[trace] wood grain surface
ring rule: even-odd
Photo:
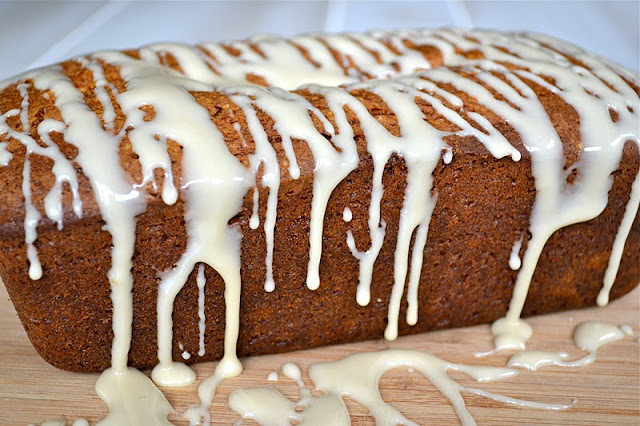
[[[522,371],[516,378],[481,385],[461,374],[452,375],[459,383],[514,397],[543,402],[566,403],[577,397],[578,402],[568,410],[557,412],[513,407],[470,394],[463,394],[469,410],[480,425],[507,424],[550,424],[567,425],[640,424],[640,345],[631,338],[606,346],[601,350],[595,363],[587,367],[574,369],[550,367],[537,372]],[[106,407],[95,394],[94,385],[98,375],[65,372],[48,365],[34,351],[17,317],[4,287],[0,287],[0,425],[22,425],[65,417],[70,420],[85,418],[93,424],[106,415]],[[255,357],[242,360],[246,371],[241,375],[223,382],[211,408],[214,424],[233,424],[239,417],[227,407],[228,394],[236,389],[253,386],[273,386],[294,400],[298,398],[296,385],[281,374],[278,382],[267,382],[267,375],[272,371],[279,372],[284,362],[295,362],[301,367],[307,386],[311,385],[306,374],[307,366],[313,362],[336,360],[353,353],[395,347],[426,351],[453,362],[504,366],[509,354],[497,354],[478,360],[472,353],[490,350],[492,341],[488,326],[477,326],[401,338],[394,342],[380,340],[294,352],[290,354]],[[640,291],[637,287],[632,293],[606,307],[554,314],[530,319],[535,334],[528,344],[528,349],[567,351],[574,359],[585,354],[573,345],[572,330],[580,322],[586,320],[603,320],[614,323],[630,325],[637,337],[640,321]],[[418,424],[457,424],[458,420],[449,402],[420,374],[397,369],[385,374],[381,383],[381,396]],[[186,424],[178,413],[197,403],[196,384],[186,388],[162,390],[177,412],[169,418],[176,424]],[[366,408],[346,398],[354,424],[374,424]],[[207,363],[194,366],[199,380],[212,373],[214,363]]]

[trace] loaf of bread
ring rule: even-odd
[[[100,52],[27,73],[0,84],[0,274],[32,343],[45,360],[60,368],[77,371],[162,365],[277,352],[491,322],[506,317],[495,328],[499,346],[519,345],[523,324],[518,317],[601,304],[627,293],[640,282],[640,114],[638,76],[568,44],[541,35],[455,30],[414,30],[335,35],[307,35],[288,39],[257,37],[247,41],[203,45],[159,44],[122,52]]]

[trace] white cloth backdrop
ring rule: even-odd
[[[474,1],[464,0],[442,1],[336,1],[31,1],[0,1],[0,80],[30,68],[46,65],[79,54],[102,49],[135,47],[157,41],[179,41],[190,42],[241,39],[260,32],[290,35],[303,32],[363,30],[378,28],[400,28],[453,26],[538,31],[571,41],[638,72],[640,47],[640,1]]]

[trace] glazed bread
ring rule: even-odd
[[[45,360],[57,367],[77,371],[100,371],[120,362],[144,369],[170,360],[190,363],[218,359],[232,350],[240,356],[278,352],[484,323],[599,304],[627,293],[640,282],[639,149],[638,77],[571,45],[539,35],[455,30],[414,30],[360,34],[299,36],[290,40],[262,36],[247,41],[195,46],[160,44],[123,52],[101,52],[21,75],[0,85],[0,274],[33,345]]]

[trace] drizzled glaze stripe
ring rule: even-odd
[[[302,381],[301,371],[295,364],[287,363],[282,368],[283,373],[298,384],[300,397],[295,403],[272,387],[258,387],[236,390],[229,397],[229,406],[244,419],[252,419],[263,425],[274,425],[289,424],[292,419],[303,424],[351,425],[351,419],[342,397],[346,396],[366,406],[378,424],[418,425],[383,400],[379,391],[379,382],[384,373],[394,368],[410,368],[423,374],[451,403],[462,425],[476,425],[475,421],[461,396],[461,392],[469,392],[501,403],[530,408],[556,411],[568,409],[579,402],[577,398],[565,403],[549,403],[518,399],[461,385],[449,376],[449,371],[458,371],[472,377],[481,383],[508,379],[518,375],[517,367],[534,370],[551,365],[574,368],[595,362],[598,350],[605,345],[633,335],[628,326],[619,326],[597,321],[588,321],[579,324],[574,331],[574,342],[578,348],[588,352],[586,356],[573,361],[566,361],[569,355],[561,352],[533,351],[518,352],[509,359],[507,368],[501,368],[450,363],[430,354],[417,351],[393,349],[369,353],[352,354],[338,361],[310,364],[309,376],[313,380],[315,391],[322,391],[322,396],[313,395]]]
[[[296,381],[300,394],[299,400],[294,403],[275,389],[263,387],[237,390],[229,396],[229,406],[244,419],[252,419],[264,425],[274,425],[289,424],[292,419],[301,424],[321,424],[345,426],[352,424],[349,413],[342,397],[346,396],[358,402],[367,408],[377,424],[414,426],[418,425],[382,399],[379,390],[380,379],[388,371],[395,368],[404,368],[416,370],[432,383],[452,404],[462,425],[467,426],[476,424],[463,399],[462,392],[469,392],[505,404],[547,410],[566,410],[576,402],[563,403],[543,403],[515,398],[461,385],[449,376],[449,372],[456,371],[471,377],[481,383],[508,379],[517,375],[518,371],[508,368],[477,366],[451,363],[425,352],[397,349],[389,349],[383,351],[353,354],[338,361],[310,364],[309,375],[315,386],[315,390],[323,392],[321,396],[313,395],[302,381],[300,369],[294,364],[288,363],[281,367],[286,376]]]
[[[355,114],[374,162],[374,180],[369,215],[371,246],[367,252],[357,252],[353,235],[347,235],[347,243],[361,263],[357,302],[367,305],[371,270],[385,237],[385,225],[380,216],[383,168],[392,155],[400,155],[407,163],[408,177],[394,261],[394,284],[389,305],[387,339],[396,338],[400,303],[408,276],[408,324],[417,322],[417,288],[428,227],[438,194],[432,195],[432,172],[440,160],[451,161],[451,150],[443,140],[448,136],[474,136],[496,159],[508,156],[517,162],[522,154],[481,114],[466,110],[465,100],[443,87],[453,87],[513,126],[530,155],[537,194],[529,226],[530,235],[507,317],[494,325],[497,347],[523,347],[531,329],[519,318],[536,264],[547,239],[559,228],[596,217],[606,206],[608,192],[626,140],[639,144],[638,93],[626,81],[638,86],[638,78],[574,47],[539,35],[455,30],[419,30],[340,35],[301,36],[288,41],[271,37],[260,37],[244,42],[194,47],[178,44],[156,44],[138,50],[139,58],[119,52],[101,52],[77,60],[93,75],[96,95],[103,105],[102,122],[85,104],[82,94],[57,66],[36,70],[0,84],[0,89],[19,82],[53,94],[63,122],[40,124],[38,134],[63,133],[66,141],[79,148],[76,160],[91,182],[101,214],[113,239],[112,264],[109,274],[114,308],[113,372],[124,375],[131,332],[131,261],[137,215],[146,209],[145,183],[153,181],[153,169],[164,169],[163,201],[171,205],[178,199],[166,146],[168,138],[177,142],[183,149],[181,196],[185,199],[188,247],[175,269],[164,272],[159,290],[158,313],[159,365],[154,369],[153,380],[163,385],[182,385],[196,379],[190,369],[171,360],[173,301],[197,263],[205,263],[224,278],[226,311],[225,354],[212,383],[242,371],[235,354],[239,317],[240,273],[240,231],[227,223],[241,210],[244,195],[258,184],[254,176],[262,168],[262,185],[270,190],[264,227],[267,238],[267,291],[276,284],[270,281],[277,196],[280,179],[276,158],[255,115],[255,108],[270,116],[281,139],[293,180],[300,176],[292,139],[304,140],[311,150],[315,164],[307,286],[313,290],[320,285],[318,266],[321,258],[324,212],[333,189],[359,164],[355,139],[344,108]],[[242,109],[257,148],[248,168],[232,155],[206,111],[189,92],[225,93]],[[579,114],[582,145],[578,160],[568,171],[560,137],[529,83],[538,84],[561,98]],[[383,100],[398,121],[399,135],[395,135],[376,120],[354,93],[368,91]],[[118,147],[125,131],[143,168],[143,181],[130,183],[118,160]],[[430,125],[416,103],[419,99],[459,129],[445,133]],[[304,83],[304,89],[325,99],[337,128],[303,96],[282,90],[295,88]],[[635,184],[615,246],[623,245],[637,207],[640,185]],[[12,112],[1,116],[0,134],[28,145],[29,128],[24,124],[20,134],[6,122]],[[120,93],[108,84],[101,70],[106,64],[118,68],[127,88]],[[109,93],[113,96],[127,119],[122,132],[114,135]],[[39,217],[25,222],[26,241],[31,244]],[[141,106],[152,106],[156,115],[146,122]],[[22,89],[23,107],[17,114],[28,112],[29,94]],[[7,164],[13,155],[0,146],[0,161]],[[248,83],[258,78],[272,87],[264,89]],[[614,272],[620,259],[615,253],[608,269]],[[579,173],[571,186],[566,180],[572,169]],[[24,166],[25,182],[30,178],[28,154]],[[432,69],[429,60],[451,67]],[[53,150],[43,154],[61,164]],[[30,255],[31,264],[37,265],[37,257]],[[38,278],[37,267],[31,277]]]

